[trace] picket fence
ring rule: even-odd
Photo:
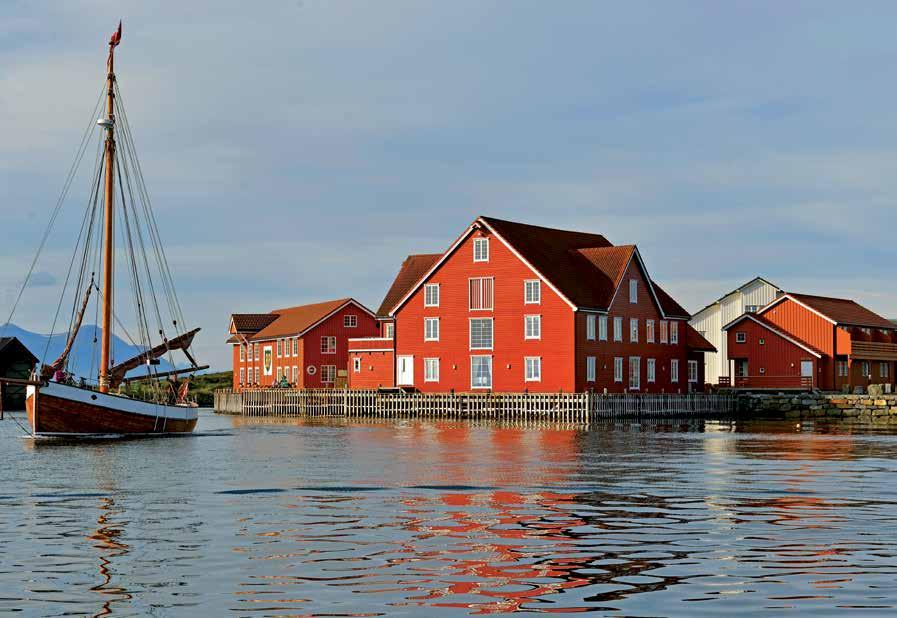
[[[542,420],[581,422],[604,418],[724,417],[735,413],[735,396],[728,394],[610,394],[580,393],[423,393],[364,390],[305,389],[301,390],[277,389],[244,390],[239,392],[224,389],[215,392],[215,411],[251,417],[353,417]]]

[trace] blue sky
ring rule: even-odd
[[[50,4],[8,0],[0,4],[0,150],[0,313],[5,315],[52,208],[103,78],[104,44],[120,16],[125,31],[117,62],[119,80],[187,317],[204,327],[198,351],[215,366],[227,366],[226,329],[230,312],[255,311],[348,295],[376,307],[406,253],[441,251],[478,214],[601,233],[615,243],[637,243],[653,276],[693,312],[758,273],[790,290],[852,297],[886,316],[897,317],[897,292],[891,286],[897,255],[892,238],[897,219],[897,95],[894,3],[772,2],[348,2],[313,0],[255,3],[220,1],[167,3],[80,1]],[[71,240],[66,215],[78,216],[88,181],[84,178],[76,190],[42,264],[40,285],[31,288],[15,321],[27,329],[46,330],[59,290],[58,274]]]

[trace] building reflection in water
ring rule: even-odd
[[[116,505],[114,497],[101,497],[99,507],[100,513],[97,519],[97,529],[86,538],[94,542],[93,546],[99,551],[99,571],[101,582],[90,589],[102,596],[102,609],[93,616],[104,616],[113,614],[113,604],[130,600],[132,597],[126,589],[114,584],[113,579],[115,573],[113,563],[116,558],[121,557],[129,553],[130,549],[128,545],[120,541],[124,526],[115,522],[115,517],[122,515],[122,508]]]

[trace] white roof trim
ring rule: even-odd
[[[793,302],[831,323],[836,325],[837,322],[824,314],[800,301],[787,293],[782,296],[774,300],[757,312],[759,314],[763,314],[773,307],[786,299],[790,299]]]
[[[822,355],[777,329],[764,322],[757,319],[754,314],[746,313],[738,317],[722,328],[725,332],[738,323],[746,319],[753,321],[758,324],[811,354],[817,358],[821,358]]]

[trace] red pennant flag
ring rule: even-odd
[[[120,43],[122,34],[122,24],[120,20],[116,33],[115,31],[110,39],[109,43],[111,47],[115,47]]]

